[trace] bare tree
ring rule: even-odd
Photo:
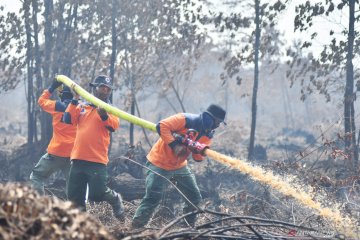
[[[173,78],[173,89],[183,110],[182,100],[184,92],[180,92],[175,79],[190,78],[191,72],[196,66],[193,62],[197,47],[202,38],[197,36],[197,26],[189,19],[183,16],[189,13],[192,3],[181,1],[164,0],[148,1],[113,0],[111,5],[102,2],[80,1],[75,0],[70,2],[47,0],[40,2],[32,0],[23,1],[23,8],[24,18],[20,19],[14,14],[9,16],[0,23],[0,27],[6,34],[6,38],[0,40],[1,46],[5,46],[0,51],[7,51],[8,58],[0,56],[5,59],[14,59],[13,63],[5,60],[3,66],[9,73],[18,67],[26,72],[27,86],[29,143],[36,140],[37,132],[41,137],[40,141],[48,142],[51,132],[51,124],[44,114],[36,114],[39,110],[35,102],[41,91],[55,74],[64,74],[75,80],[81,85],[86,86],[95,74],[110,74],[117,88],[125,87],[129,90],[128,99],[130,113],[135,115],[137,93],[151,86],[170,80],[163,78],[165,68],[170,70],[174,63],[167,61],[171,65],[158,66],[159,60],[157,49],[167,45],[168,52],[163,55],[164,59],[169,59],[176,55],[179,60],[184,52],[189,60],[184,66],[177,66],[177,71],[182,71],[181,78]],[[8,79],[1,78],[0,84],[3,90],[8,90],[20,83],[17,78],[20,74]],[[134,144],[133,124],[129,132],[130,144]],[[20,56],[13,57],[9,51],[14,51],[15,45]],[[10,41],[14,41],[14,47],[5,47]],[[40,124],[35,123],[40,116]],[[17,38],[9,38],[15,34]],[[26,45],[22,44],[25,38]]]
[[[241,9],[249,9],[239,13],[231,12],[230,14],[216,13],[210,18],[220,33],[226,32],[229,36],[225,42],[235,46],[239,50],[234,53],[234,50],[225,52],[224,56],[221,58],[225,63],[224,69],[226,73],[221,76],[222,81],[226,82],[230,78],[236,78],[237,84],[240,85],[242,80],[240,70],[242,66],[250,63],[254,63],[254,80],[252,94],[252,110],[251,123],[250,138],[248,150],[248,159],[254,160],[254,150],[256,134],[257,110],[257,94],[259,83],[259,63],[269,66],[272,62],[274,57],[280,55],[279,49],[282,43],[279,39],[279,35],[275,28],[278,14],[285,9],[285,5],[282,0],[272,1],[272,4],[268,3],[263,3],[259,0],[254,1],[236,2],[231,1],[226,3],[230,5],[234,8],[241,6]],[[272,66],[273,69],[278,66]],[[255,12],[255,14],[247,14]]]
[[[248,152],[248,159],[253,161],[254,157],[254,153],[255,133],[256,125],[257,103],[257,93],[258,89],[259,73],[259,62],[260,28],[260,4],[259,0],[255,0],[255,33],[254,54],[254,81],[252,95],[252,115],[250,136],[250,140]]]
[[[353,59],[359,56],[359,33],[355,31],[354,24],[359,21],[358,13],[355,12],[356,0],[341,1],[337,6],[331,1],[312,3],[309,1],[296,7],[296,16],[294,20],[296,30],[309,33],[310,41],[304,41],[300,46],[288,50],[288,56],[292,56],[292,61],[289,63],[290,69],[287,74],[292,81],[299,80],[303,86],[302,95],[302,99],[305,99],[306,95],[316,91],[325,95],[327,101],[331,101],[332,92],[344,91],[344,97],[343,101],[344,107],[344,129],[346,137],[345,145],[345,149],[353,166],[352,170],[358,169],[358,150],[356,143],[355,111],[354,106],[355,97],[354,90],[354,81],[359,78],[359,74],[354,71]],[[332,38],[329,44],[325,44],[323,49],[319,56],[315,56],[311,53],[304,57],[301,50],[306,49],[311,50],[312,42],[318,35],[318,31],[310,32],[315,18],[321,17],[325,18],[337,13],[348,7],[348,27],[343,29],[338,33],[335,28],[330,30],[329,35]]]

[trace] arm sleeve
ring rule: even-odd
[[[169,117],[160,121],[159,124],[159,132],[160,136],[164,142],[170,146],[176,141],[172,134],[173,132],[177,132],[182,130],[185,128],[186,120],[185,122],[185,117],[184,115],[180,113]]]
[[[72,100],[72,101],[68,106],[63,116],[63,122],[68,124],[77,125],[78,123],[78,118],[81,110],[81,106],[79,105],[77,101]]]
[[[120,125],[120,121],[119,118],[111,114],[106,115],[108,116],[105,120],[103,119],[102,118],[104,126],[110,131],[113,132],[117,129],[118,129]]]
[[[51,114],[55,113],[55,106],[56,102],[55,100],[51,100],[50,98],[52,94],[46,88],[46,91],[45,89],[39,98],[38,101],[39,106],[46,112],[50,113]]]
[[[203,137],[199,139],[199,142],[208,146],[210,146],[212,141],[210,138],[206,137]],[[193,160],[197,161],[198,162],[203,161],[205,159],[203,155],[199,154],[194,154],[193,152],[192,156]]]

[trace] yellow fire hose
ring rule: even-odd
[[[207,156],[223,164],[225,164],[246,174],[254,180],[270,186],[285,195],[292,197],[304,205],[317,211],[318,214],[330,220],[333,224],[334,229],[342,233],[346,236],[351,238],[360,239],[360,231],[356,226],[356,222],[350,218],[342,215],[338,209],[334,206],[330,208],[321,206],[321,204],[315,200],[315,196],[311,189],[304,190],[299,186],[290,183],[290,182],[275,175],[270,171],[266,171],[260,167],[255,166],[244,160],[235,159],[207,148],[204,152]],[[143,127],[156,133],[156,125],[153,123],[127,113],[102,101],[91,94],[67,77],[63,75],[57,75],[56,79],[71,88],[84,99],[99,107],[103,108],[108,112],[118,117],[136,125]]]
[[[93,103],[95,105],[105,109],[107,112],[119,117],[120,118],[132,123],[136,125],[138,125],[150,130],[156,132],[156,125],[153,123],[137,117],[130,114],[110,105],[97,98],[91,94],[89,93],[80,86],[67,77],[63,75],[57,75],[56,77],[57,81],[59,81],[73,89],[76,93],[78,93],[81,97],[89,102]]]

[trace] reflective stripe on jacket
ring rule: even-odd
[[[187,165],[187,159],[191,152],[188,149],[188,154],[183,157],[179,157],[175,155],[172,149],[169,145],[172,145],[175,140],[172,134],[175,132],[180,134],[185,135],[188,129],[195,129],[199,134],[197,137],[197,141],[206,145],[210,145],[213,132],[209,134],[204,134],[202,127],[202,119],[200,114],[179,113],[162,120],[157,124],[157,129],[160,136],[158,140],[147,155],[147,159],[153,164],[158,167],[167,170],[174,170],[179,169]],[[193,159],[197,161],[201,161],[205,158],[199,154],[192,154]]]
[[[119,127],[120,122],[118,117],[108,113],[107,119],[102,120],[96,110],[96,106],[87,103],[77,104],[74,100],[68,107],[64,117],[67,123],[70,123],[77,126],[77,133],[74,146],[71,155],[71,159],[76,159],[99,163],[107,165],[109,161],[108,156],[108,150],[110,142],[110,132],[112,132]]]
[[[52,137],[48,146],[47,151],[50,154],[55,155],[61,157],[69,157],[73,147],[76,134],[76,126],[69,125],[62,122],[62,117],[70,101],[64,101],[64,102],[52,100],[50,98],[52,94],[46,89],[38,99],[38,103],[42,109],[52,115],[52,122],[53,132]]]

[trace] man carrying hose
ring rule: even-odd
[[[163,190],[168,183],[164,178],[154,173],[155,172],[176,183],[179,189],[191,202],[185,201],[185,206],[182,212],[187,213],[195,210],[193,204],[197,205],[201,202],[202,198],[194,176],[187,165],[187,159],[192,151],[192,158],[196,161],[202,161],[204,158],[203,153],[205,148],[209,146],[215,129],[219,126],[221,122],[224,122],[226,111],[217,105],[213,104],[208,107],[206,111],[200,114],[180,113],[174,115],[160,121],[156,126],[157,131],[160,137],[152,148],[147,156],[147,167],[153,171],[147,171],[146,184],[146,192],[132,220],[132,228],[140,228],[145,226],[151,217],[161,198]],[[194,214],[185,219],[188,224],[194,225],[196,218]]]
[[[78,103],[79,95],[75,94],[74,98],[64,114],[64,121],[77,126],[77,132],[74,147],[71,153],[71,165],[69,177],[68,192],[68,198],[85,211],[86,209],[85,201],[87,186],[89,187],[88,198],[93,201],[106,201],[112,206],[114,216],[120,220],[124,220],[124,208],[121,195],[110,189],[106,185],[108,180],[107,165],[109,161],[108,156],[108,149],[110,142],[110,133],[115,131],[119,126],[119,118],[106,112],[105,109],[101,108],[89,103]],[[90,85],[94,96],[103,101],[108,103],[112,88],[111,78],[100,74]]]
[[[38,98],[38,103],[43,110],[52,116],[53,135],[47,148],[47,152],[43,155],[30,174],[30,178],[31,184],[35,190],[37,190],[40,194],[44,194],[44,181],[53,173],[59,170],[61,170],[65,177],[67,186],[70,166],[70,154],[73,147],[76,133],[76,127],[71,125],[65,124],[62,119],[64,113],[73,96],[69,87],[65,86],[60,82],[53,80],[51,86],[43,91],[42,95]],[[49,99],[57,88],[59,100],[55,100]]]

